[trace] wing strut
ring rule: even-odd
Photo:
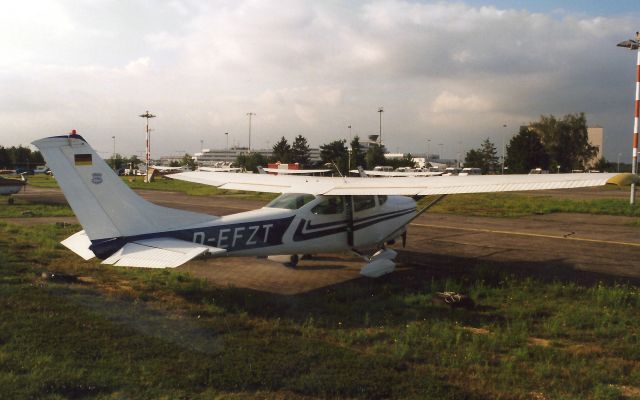
[[[347,241],[349,246],[353,249],[354,243],[354,228],[353,209],[353,205],[352,196],[344,196],[345,200],[346,213],[347,223]]]
[[[426,206],[422,209],[416,213],[416,214],[411,220],[407,222],[407,224],[412,221],[418,217],[423,213],[440,202],[443,198],[447,196],[447,194],[444,194],[440,195]]]

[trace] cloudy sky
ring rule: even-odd
[[[118,153],[141,155],[144,149],[144,120],[136,116],[147,110],[159,116],[153,120],[153,156],[199,151],[201,139],[205,148],[224,148],[226,131],[231,144],[248,145],[248,112],[256,113],[252,121],[252,147],[270,147],[281,135],[291,140],[300,133],[314,146],[349,136],[348,124],[353,126],[352,133],[364,136],[379,131],[378,107],[383,106],[383,139],[391,151],[425,152],[429,138],[432,152],[443,150],[443,157],[455,158],[458,151],[476,147],[486,136],[497,142],[517,132],[518,126],[547,114],[586,113],[589,124],[605,127],[605,156],[614,161],[619,151],[630,158],[635,78],[635,54],[614,45],[633,36],[640,24],[636,1],[492,1],[440,2],[397,0],[349,1],[260,1],[133,0],[39,1],[9,1],[0,6],[0,146],[27,144],[36,138],[77,130],[105,156],[110,155],[115,135]]]

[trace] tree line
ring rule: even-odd
[[[32,151],[29,147],[18,146],[6,147],[0,146],[0,169],[11,170],[20,169],[31,170],[40,165],[44,165],[44,159],[39,151]]]
[[[589,143],[586,118],[583,112],[575,114],[568,114],[560,118],[551,115],[547,116],[541,116],[539,121],[520,127],[518,134],[512,137],[506,147],[506,152],[504,162],[505,173],[526,173],[536,168],[553,172],[570,172],[574,170],[580,170],[595,169],[601,171],[610,171],[617,167],[603,158],[594,163],[593,160],[597,153],[598,149]],[[464,167],[482,168],[483,173],[502,173],[502,163],[497,154],[496,146],[487,137],[478,148],[470,150],[465,155]]]
[[[384,154],[384,148],[376,144],[370,145],[367,150],[363,151],[359,137],[355,136],[347,146],[347,139],[335,140],[320,146],[320,162],[311,162],[309,145],[305,137],[298,135],[290,145],[284,136],[272,146],[272,156],[267,159],[262,154],[256,153],[242,154],[237,157],[236,164],[248,170],[256,170],[256,166],[263,166],[270,162],[291,163],[298,163],[303,168],[324,168],[328,167],[335,170],[344,175],[348,174],[348,170],[352,170],[360,166],[366,169],[372,169],[376,166],[383,165],[389,165],[395,167],[415,167],[415,162],[410,154],[400,159],[387,159]]]

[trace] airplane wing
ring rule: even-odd
[[[279,193],[307,193],[317,195],[398,195],[414,196],[467,193],[520,191],[554,189],[599,186],[607,184],[627,185],[633,182],[638,182],[638,177],[631,174],[614,174],[610,173],[578,174],[509,175],[438,176],[427,179],[407,177],[397,178],[392,177],[373,179],[333,177],[294,176],[282,175],[210,173],[194,171],[172,175],[170,178],[215,186],[224,189]]]

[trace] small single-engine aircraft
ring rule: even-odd
[[[259,166],[258,169],[259,173],[263,174],[270,173],[268,174],[287,175],[322,175],[334,171],[330,169],[295,169],[273,168],[267,168]]]
[[[27,182],[23,174],[20,174],[20,180],[16,179],[7,178],[0,176],[0,195],[9,195],[18,193],[26,184]]]
[[[443,174],[443,172],[421,171],[388,171],[366,170],[361,171],[367,176],[376,177],[426,177],[439,176]],[[355,174],[362,173],[358,170],[351,170],[350,172]]]
[[[61,242],[86,260],[96,256],[106,264],[129,267],[172,268],[203,254],[245,256],[290,255],[291,264],[297,263],[298,255],[351,250],[363,256],[367,262],[360,272],[365,276],[376,277],[394,271],[396,252],[386,247],[389,242],[406,234],[407,224],[419,214],[413,196],[599,186],[606,183],[627,184],[633,180],[632,174],[561,174],[410,178],[382,178],[376,179],[270,175],[196,171],[174,174],[173,178],[230,189],[282,193],[279,197],[260,209],[219,217],[158,206],[139,197],[114,173],[81,136],[73,134],[40,139],[34,142],[53,171],[66,198],[84,229]]]
[[[201,171],[212,172],[217,172],[215,173],[222,172],[226,172],[239,173],[243,171],[243,168],[226,166],[228,167],[206,167],[202,166],[197,169]]]
[[[174,173],[180,171],[189,171],[188,167],[184,166],[173,167],[169,166],[152,165],[148,168],[156,170],[161,173]]]

